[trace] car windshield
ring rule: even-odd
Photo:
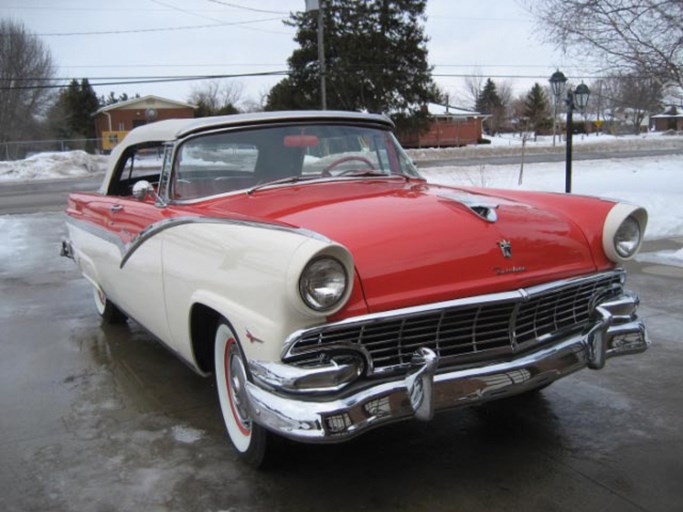
[[[351,179],[372,176],[383,177],[402,176],[419,178],[419,174],[390,131],[373,127],[332,124],[267,127],[207,134],[194,137],[181,144],[177,150],[169,194],[172,199],[184,201],[245,189],[253,191],[272,185],[283,185],[311,179]]]

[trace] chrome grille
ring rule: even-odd
[[[409,309],[379,314],[311,329],[295,334],[288,342],[284,360],[297,365],[311,365],[325,359],[330,353],[351,349],[363,352],[370,361],[373,373],[380,373],[400,368],[409,364],[414,352],[420,347],[427,347],[438,353],[440,366],[444,366],[493,359],[549,343],[555,335],[577,331],[588,325],[596,300],[612,295],[621,290],[622,272],[616,271],[507,293],[468,298],[422,308]]]

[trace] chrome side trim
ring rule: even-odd
[[[160,233],[176,226],[190,224],[222,224],[272,230],[291,233],[328,243],[332,243],[330,239],[316,232],[301,228],[273,224],[265,222],[237,219],[194,216],[181,216],[152,223],[126,244],[114,233],[84,220],[67,217],[66,222],[74,225],[117,246],[122,256],[119,268],[123,268],[132,255],[147,241]]]
[[[331,241],[326,237],[315,232],[300,228],[277,225],[265,222],[208,217],[194,216],[182,216],[163,220],[152,224],[146,228],[127,245],[120,266],[122,268],[136,250],[149,239],[164,231],[177,226],[191,224],[219,224],[266,229],[296,234],[329,243]]]
[[[117,247],[122,256],[125,252],[126,246],[118,236],[104,228],[96,225],[88,221],[67,216],[65,222],[77,228],[87,232],[112,244]]]

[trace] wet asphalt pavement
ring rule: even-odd
[[[242,466],[225,438],[212,382],[196,376],[135,324],[102,328],[92,303],[89,286],[71,261],[57,256],[64,229],[60,213],[0,216],[0,511],[333,511],[337,510],[588,511],[683,511],[683,268],[637,263],[630,265],[630,287],[639,292],[654,345],[643,355],[611,359],[603,371],[583,371],[559,382],[532,398],[520,398],[481,407],[443,413],[429,423],[409,422],[374,431],[350,443],[334,446],[284,445],[280,464],[265,473]],[[681,248],[683,239],[647,243],[645,251]]]

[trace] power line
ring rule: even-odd
[[[225,20],[218,19],[211,16],[207,16],[202,14],[169,4],[166,3],[160,0],[149,0],[154,3],[175,11],[179,12],[211,21],[218,23],[223,23]]]
[[[556,67],[555,66],[539,64],[440,64],[431,64],[435,67],[443,67],[466,68],[474,69],[485,68],[489,68],[493,67],[498,68],[552,68]]]
[[[450,20],[473,21],[493,21],[497,22],[528,23],[533,22],[533,18],[507,18],[485,17],[478,17],[456,16],[432,15],[427,14],[427,19],[443,19]]]
[[[282,18],[267,18],[263,19],[235,22],[229,22],[203,25],[181,26],[156,28],[138,29],[103,31],[81,32],[57,33],[52,33],[36,34],[37,36],[44,37],[79,36],[103,35],[158,32],[184,30],[210,28],[216,28],[226,26],[234,26],[273,21],[280,21]]]
[[[225,6],[249,11],[254,12],[264,13],[279,14],[289,15],[289,12],[268,10],[261,9],[249,7],[231,3],[218,0],[207,0],[209,2]]]
[[[189,81],[239,78],[273,76],[283,76],[289,73],[286,71],[271,71],[267,72],[211,75],[182,76],[166,77],[136,77],[118,78],[114,77],[108,78],[104,77],[88,79],[89,80],[113,80],[95,83],[91,82],[90,85],[94,87],[102,86],[121,85],[149,84],[154,83],[169,83]],[[67,88],[70,84],[63,83],[61,84],[50,84],[18,86],[13,85],[7,86],[0,85],[0,90],[24,90],[47,89],[56,89]],[[58,81],[63,80],[67,81],[78,80],[75,78],[59,78],[57,79],[39,78],[32,80],[41,81]],[[32,79],[23,79],[26,81]]]
[[[88,79],[92,86],[144,84],[153,83],[168,83],[188,81],[257,77],[274,76],[287,76],[290,71],[284,70],[228,74],[186,75],[124,76],[81,77]],[[63,88],[68,87],[68,83],[49,83],[40,85],[0,85],[0,90],[49,89]],[[28,82],[32,81],[53,82],[70,82],[80,78],[72,77],[60,77],[56,78],[40,77],[8,79],[1,80],[0,84],[10,82]],[[571,80],[590,80],[618,78],[614,75],[573,75],[567,77]],[[544,80],[548,78],[544,75],[487,75],[487,77],[496,78],[537,79]],[[465,74],[433,74],[434,77],[455,78],[465,78],[479,75]]]
[[[130,12],[131,8],[106,6],[86,7],[45,6],[12,5],[14,6],[1,6],[4,8],[15,10],[44,11],[52,11],[89,12]],[[233,4],[218,2],[213,2],[217,4],[249,11],[257,12],[288,15],[290,12],[266,10],[246,7]],[[147,7],[135,6],[135,12],[166,12],[168,9],[153,8]],[[207,9],[197,8],[195,12],[225,12],[225,10],[220,10],[215,8],[211,9]]]
[[[282,63],[208,63],[206,64],[196,63],[190,64],[118,64],[64,65],[60,67],[67,68],[92,68],[96,69],[119,68],[193,68],[212,67],[236,67],[240,66],[245,67],[269,67],[282,65]]]
[[[82,65],[78,64],[72,65],[64,65],[65,68],[169,68],[198,67],[224,67],[247,66],[263,67],[264,66],[277,66],[281,63],[177,63],[169,64],[151,63],[149,64],[88,64]],[[490,68],[519,68],[523,69],[528,68],[548,69],[557,67],[553,65],[528,64],[488,64],[484,65],[476,64],[431,64],[437,68],[460,68],[477,69],[475,70]],[[471,72],[471,76],[483,75],[487,74],[483,72]]]
[[[482,76],[488,78],[498,78],[521,79],[541,79],[548,80],[548,75],[517,75],[495,74],[489,74],[485,73],[481,74],[459,74],[437,73],[432,73],[432,77],[455,78],[465,78]],[[599,79],[619,78],[615,75],[573,75],[571,76],[567,75],[568,79],[594,80]]]
[[[171,4],[166,3],[160,0],[151,0],[152,2],[172,10],[211,21],[215,22],[220,24],[225,22],[225,20],[219,19],[212,16],[207,16],[190,10],[175,6]],[[252,27],[243,26],[239,28],[261,32],[283,34],[290,35],[290,33],[281,31],[277,31]]]

